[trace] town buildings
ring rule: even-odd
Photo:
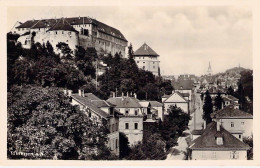
[[[243,111],[239,109],[234,107],[233,105],[229,105],[229,106],[223,108],[223,109],[216,111],[211,114],[211,119],[212,117],[213,121],[220,121],[222,126],[233,135],[238,138],[238,139],[243,140],[243,137],[252,137],[253,133],[253,116],[249,113]]]
[[[83,112],[92,120],[94,124],[99,125],[103,125],[105,122],[105,126],[109,129],[108,139],[108,143],[107,144],[111,151],[117,155],[119,155],[119,119],[120,113],[118,113],[115,109],[115,105],[100,99],[98,97],[91,93],[85,93],[83,92],[85,91],[80,89],[78,93],[76,93],[72,94],[71,91],[66,91],[66,93],[71,99],[71,104],[74,105],[78,105]]]
[[[11,32],[22,36],[18,40],[24,48],[30,48],[32,44],[38,42],[42,44],[49,41],[52,45],[55,50],[58,42],[62,42],[67,43],[72,50],[76,49],[76,46],[81,46],[85,48],[90,47],[94,47],[98,52],[109,53],[113,55],[116,53],[121,53],[124,58],[125,56],[125,50],[128,42],[124,36],[120,31],[97,20],[89,17],[74,17],[70,18],[49,19],[33,20],[29,20],[23,23],[17,22]]]
[[[124,133],[128,138],[129,144],[130,146],[135,144],[142,140],[143,138],[143,121],[144,113],[145,109],[139,104],[139,100],[134,97],[125,96],[123,95],[120,97],[115,97],[115,95],[112,96],[114,97],[111,97],[106,101],[115,105],[115,109],[119,111],[119,112],[123,114],[119,118],[119,131]]]
[[[160,67],[159,65],[160,61],[158,59],[159,55],[149,46],[145,43],[140,47],[140,48],[135,51],[133,55],[134,57],[134,59],[139,68],[145,70],[152,72],[154,75],[159,76],[160,74]]]
[[[169,109],[169,107],[173,105],[174,107],[175,105],[183,110],[183,112],[188,113],[189,113],[189,100],[183,97],[182,93],[174,91],[173,92],[171,95],[164,95],[162,98],[162,102],[164,106],[165,110],[164,108],[164,112],[167,116],[168,112],[167,114],[167,109]]]
[[[247,152],[250,148],[249,146],[241,141],[235,137],[222,126],[220,122],[216,122],[214,121],[207,125],[206,129],[202,131],[202,135],[193,140],[189,148],[191,151],[191,160],[243,160],[247,160]]]

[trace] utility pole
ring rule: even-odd
[[[96,91],[97,89],[97,78],[98,72],[97,59],[96,61]]]

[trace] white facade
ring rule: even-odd
[[[236,137],[239,137],[238,133],[240,132],[243,133],[243,137],[247,137],[250,136],[250,138],[253,134],[253,119],[247,118],[222,118],[224,119],[220,119],[220,123],[221,122],[223,127],[228,131],[234,135],[235,134],[237,134]],[[217,120],[215,119],[214,119],[215,121]]]
[[[247,160],[247,151],[245,150],[192,150],[191,159],[192,160]]]
[[[159,65],[160,61],[156,58],[158,57],[150,56],[151,57],[147,56],[135,56],[134,59],[138,67],[138,68],[148,71],[152,72],[154,75],[158,76],[159,74]]]
[[[189,101],[183,98],[179,93],[175,92],[171,95],[163,102],[165,110],[164,113],[167,114],[167,108],[168,110],[170,106],[175,105],[180,108],[186,113],[189,113]]]

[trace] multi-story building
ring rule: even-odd
[[[212,117],[213,121],[220,121],[222,126],[233,135],[239,139],[242,140],[243,137],[252,137],[253,131],[253,116],[249,113],[243,111],[239,109],[234,107],[233,105],[230,105],[218,111],[216,111],[211,114],[211,119]]]
[[[106,125],[109,130],[107,146],[111,149],[112,152],[118,155],[119,155],[119,115],[120,115],[115,109],[115,105],[100,99],[98,97],[91,93],[85,93],[83,92],[85,91],[80,89],[78,93],[72,94],[71,95],[71,91],[66,93],[70,98],[71,96],[71,104],[74,105],[78,105],[80,108],[95,124],[100,125],[104,124],[103,120],[104,121],[106,122]]]
[[[213,122],[209,123],[205,129],[205,130],[200,131],[201,135],[192,141],[190,146],[188,147],[191,151],[190,159],[193,160],[247,160],[247,152],[250,148],[249,146],[235,137],[220,124],[222,123],[213,121]]]
[[[108,99],[107,102],[111,103],[116,105],[116,110],[117,110],[124,115],[120,115],[119,122],[119,131],[124,133],[128,138],[129,144],[132,145],[136,144],[137,142],[142,141],[143,137],[143,118],[144,116],[143,111],[144,111],[143,107],[139,104],[139,100],[134,97],[130,97],[126,96],[118,97],[113,96]]]
[[[64,42],[68,44],[73,51],[77,45],[81,46],[85,48],[90,47],[95,47],[98,52],[110,53],[113,55],[116,53],[121,53],[124,58],[125,54],[125,49],[127,46],[127,41],[123,34],[118,30],[99,21],[88,17],[73,17],[71,18],[49,19],[33,20],[29,20],[21,24],[19,22],[14,26],[17,26],[10,31],[13,33],[20,34],[21,36],[18,40],[22,45],[23,47],[28,48],[31,46],[32,42],[38,42],[42,44],[48,41],[53,45],[53,48],[56,48],[56,44],[59,42]]]
[[[160,70],[159,63],[160,61],[158,59],[159,55],[150,47],[145,43],[140,47],[140,48],[135,51],[133,55],[134,57],[134,59],[139,68],[145,70],[152,72],[154,75],[159,76],[160,74]]]

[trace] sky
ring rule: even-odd
[[[205,74],[210,61],[213,73],[223,72],[230,68],[236,67],[240,64],[241,67],[252,69],[253,65],[252,52],[252,12],[250,8],[238,6],[161,6],[157,7],[151,6],[96,6],[74,7],[23,7],[8,7],[7,32],[12,28],[16,21],[23,21],[34,19],[40,19],[82,16],[89,16],[120,30],[129,42],[132,43],[134,51],[138,49],[144,42],[160,55],[159,59],[160,61],[161,75],[168,75],[191,74],[200,75]]]

